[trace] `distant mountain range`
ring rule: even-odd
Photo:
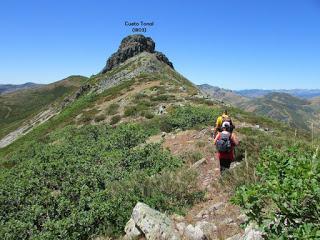
[[[289,89],[291,90],[285,89],[266,90],[260,89],[248,89],[244,90],[239,90],[233,91],[236,93],[242,96],[250,98],[261,97],[274,92],[282,93],[286,93],[291,95],[297,97],[305,99],[310,99],[315,97],[320,96],[320,89]]]
[[[222,102],[228,103],[234,105],[236,105],[244,102],[249,101],[249,98],[241,95],[232,90],[221,88],[207,84],[201,84],[203,85],[198,85],[198,88],[205,94],[209,95],[210,97]]]
[[[42,84],[38,84],[30,82],[27,82],[27,83],[15,85],[13,84],[0,84],[0,94],[2,94],[12,92],[19,90],[24,89],[34,88],[42,86]]]
[[[254,98],[240,104],[240,108],[276,119],[280,120],[289,124],[293,127],[307,129],[311,129],[312,123],[316,128],[320,129],[319,121],[320,111],[320,106],[314,105],[313,106],[312,101],[304,99],[298,98],[287,93],[279,92],[272,92],[262,97]]]
[[[207,84],[203,84],[198,86],[202,91],[212,98],[241,108],[244,110],[273,118],[289,124],[293,127],[305,129],[310,129],[312,126],[320,131],[320,90],[315,89],[311,90],[304,89],[282,90],[267,90],[255,89],[234,91],[211,86]]]

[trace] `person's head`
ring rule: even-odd
[[[222,127],[221,126],[222,131],[230,131],[230,123],[228,122],[223,122]]]
[[[224,115],[228,115],[228,112],[226,108],[223,112]]]

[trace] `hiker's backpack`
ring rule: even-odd
[[[230,124],[230,129],[227,130],[231,132],[232,132],[234,128],[234,126],[231,119],[228,115],[222,115],[222,124],[225,122],[229,122]]]
[[[232,145],[231,141],[230,137],[231,139],[231,134],[229,132],[225,133],[226,132],[221,132],[220,134],[220,138],[217,140],[216,145],[218,151],[221,152],[230,152],[231,150]]]

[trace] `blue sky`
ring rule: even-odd
[[[2,0],[0,4],[0,83],[20,83],[29,82],[46,83],[53,82],[73,74],[77,74],[89,76],[98,72],[102,69],[107,58],[117,49],[122,38],[132,33],[130,28],[124,26],[124,21],[154,21],[155,25],[146,34],[155,40],[157,50],[164,52],[173,63],[176,69],[190,80],[198,84],[205,83],[231,89],[260,88],[268,89],[285,88],[320,88],[320,0],[239,0],[217,1],[213,0],[181,1],[142,1],[54,0],[32,0],[26,1]]]

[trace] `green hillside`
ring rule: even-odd
[[[35,89],[31,89],[21,90],[10,93],[0,95],[0,138],[4,137],[5,135],[14,130],[18,127],[25,121],[31,117],[35,115],[46,108],[49,104],[53,104],[63,100],[64,97],[69,95],[76,90],[86,81],[87,77],[77,76],[71,76],[63,80],[47,85],[38,87]]]
[[[253,99],[249,101],[241,103],[240,107],[247,111],[253,112],[279,120],[286,123],[295,128],[307,129],[310,130],[313,122],[314,129],[319,130],[320,125],[318,119],[320,112],[318,107],[312,105],[310,101],[297,98],[285,93],[270,93],[263,97]]]
[[[253,112],[260,115],[272,118],[285,123],[292,127],[310,131],[313,123],[313,131],[320,132],[320,123],[318,120],[320,116],[320,111],[319,98],[316,97],[311,99],[302,99],[294,96],[288,93],[277,91],[273,92],[270,90],[254,90],[233,91],[211,86],[207,84],[197,86],[211,98],[215,99],[240,108],[246,111]],[[248,97],[246,94],[240,96],[240,93],[248,93]],[[306,90],[301,92],[309,92]],[[263,95],[259,93],[263,91]]]
[[[320,237],[319,226],[319,210],[320,190],[318,141],[311,142],[309,134],[289,127],[283,123],[233,107],[228,108],[236,127],[235,131],[241,141],[236,153],[236,160],[241,163],[221,177],[213,178],[209,188],[201,188],[198,181],[201,173],[191,166],[206,154],[214,157],[214,149],[209,130],[226,105],[205,98],[196,86],[151,52],[143,52],[131,57],[107,71],[82,80],[91,88],[72,101],[56,115],[4,148],[0,149],[0,234],[3,239],[100,239],[121,238],[134,206],[139,201],[167,214],[187,215],[196,204],[198,208],[220,196],[227,196],[226,204],[233,195],[233,202],[242,207],[248,219],[257,223],[268,239],[316,239]],[[226,239],[239,229],[236,211],[235,218],[219,224],[215,239]],[[292,112],[306,102],[283,96],[273,96],[272,104],[277,103],[281,108],[284,100],[290,100]],[[62,90],[55,90],[51,95],[64,97],[67,93]],[[192,140],[182,138],[182,142],[170,142],[188,134]],[[214,169],[202,169],[213,173]],[[175,152],[179,147],[183,151]],[[280,221],[274,221],[276,216]]]

